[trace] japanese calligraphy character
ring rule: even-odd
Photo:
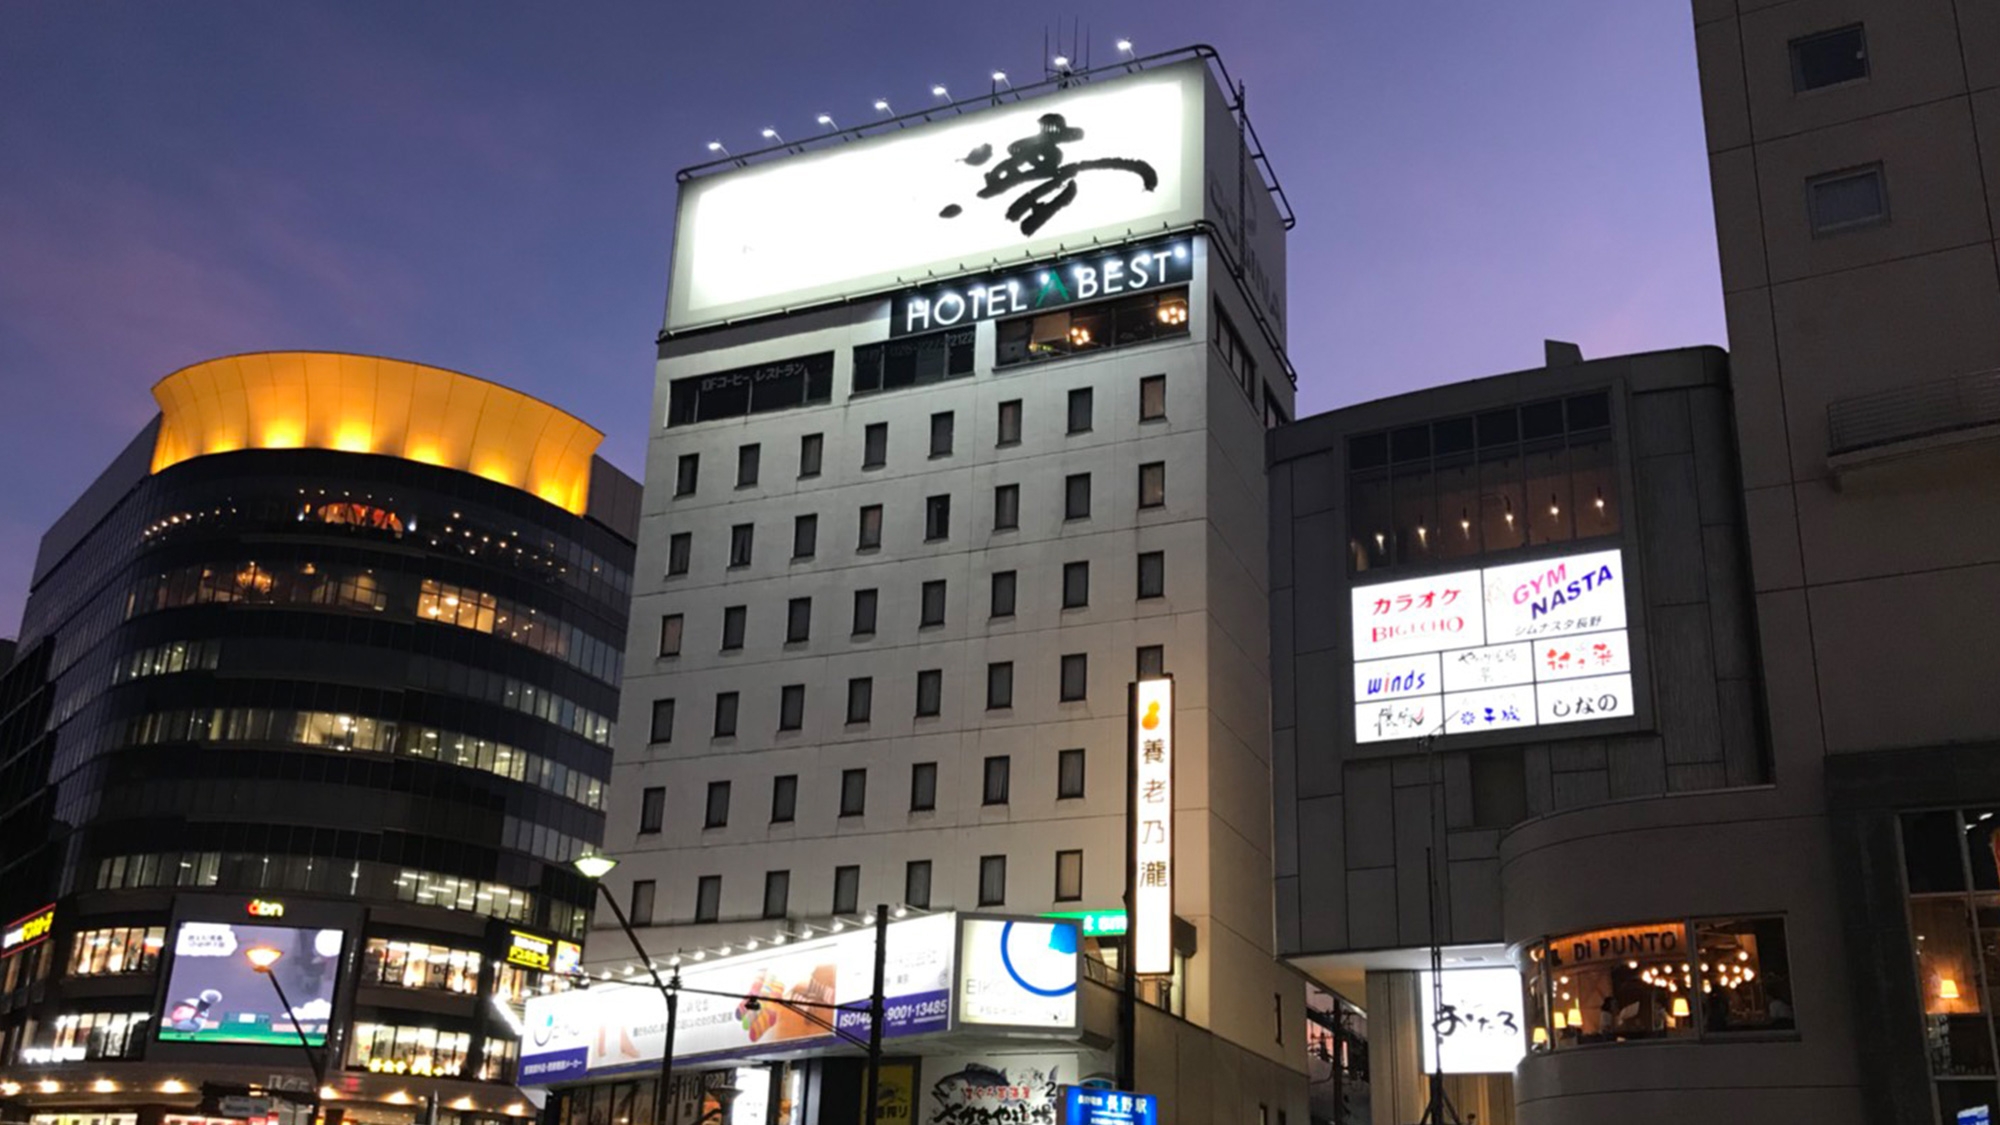
[[[1033,236],[1042,226],[1072,202],[1078,194],[1077,177],[1084,171],[1117,170],[1135,174],[1146,192],[1156,189],[1159,177],[1151,165],[1141,160],[1114,157],[1064,162],[1061,144],[1083,140],[1085,130],[1069,125],[1062,114],[1042,114],[1035,134],[1009,143],[1006,156],[984,174],[985,185],[976,193],[981,200],[1025,188],[1005,210],[1006,220],[1018,223],[1023,236]],[[965,162],[975,167],[983,165],[992,157],[991,145],[981,144],[966,155]],[[952,203],[940,210],[940,216],[949,219],[963,213],[960,204]]]
[[[1139,885],[1143,887],[1165,887],[1169,885],[1168,876],[1168,862],[1161,860],[1140,863],[1139,872]]]
[[[1167,796],[1167,783],[1162,780],[1147,780],[1141,787],[1141,802],[1151,804],[1163,803]]]
[[[1149,739],[1142,742],[1142,761],[1147,764],[1158,764],[1164,762],[1164,740],[1158,739]]]
[[[1164,821],[1154,819],[1142,821],[1141,844],[1163,844],[1167,842]]]

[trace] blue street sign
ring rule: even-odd
[[[1122,1091],[1075,1086],[1064,1086],[1062,1125],[1159,1125],[1158,1109],[1156,1096]]]

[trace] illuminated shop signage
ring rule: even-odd
[[[1078,924],[1084,937],[1107,937],[1124,935],[1128,930],[1128,916],[1124,910],[1097,910],[1093,911],[1048,912],[1042,917],[1073,920]]]
[[[977,321],[1034,313],[1080,303],[1184,284],[1192,278],[1192,257],[1189,238],[1183,237],[1095,256],[1039,265],[899,295],[892,301],[891,336],[895,337],[966,325]]]
[[[1173,849],[1173,681],[1169,679],[1141,680],[1134,685],[1132,715],[1133,787],[1131,797],[1132,910],[1130,922],[1134,970],[1141,974],[1169,974],[1173,969],[1174,854]]]
[[[1634,715],[1633,656],[1627,625],[1625,568],[1620,551],[1611,550],[1355,587],[1351,592],[1355,741],[1364,743],[1442,734],[1472,733]]]
[[[504,960],[509,964],[537,971],[550,971],[554,966],[555,943],[553,939],[513,929],[509,934],[509,941]]]
[[[269,900],[253,899],[248,902],[246,909],[248,916],[263,918],[282,918],[285,913],[285,905],[281,902]]]
[[[1682,955],[1686,948],[1685,926],[1679,922],[1613,928],[1553,938],[1548,943],[1552,965],[1566,968],[1598,962],[1641,960]]]
[[[1420,1029],[1423,1070],[1457,1074],[1510,1073],[1527,1051],[1521,974],[1511,968],[1449,970],[1438,975],[1441,981],[1442,1005],[1436,1003],[1430,971],[1419,973]]]
[[[1059,1125],[1156,1125],[1159,1121],[1157,1098],[1153,1095],[1081,1086],[1063,1086]]]
[[[7,956],[46,940],[51,935],[55,914],[55,904],[50,904],[8,924],[4,931],[0,931],[0,956]]]
[[[1079,976],[1080,941],[1076,924],[1068,920],[1040,921],[968,917],[962,924],[956,1020],[961,1024],[1067,1031],[1078,1027],[1077,989]]]

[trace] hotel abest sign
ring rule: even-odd
[[[1137,293],[1188,283],[1193,273],[1190,239],[1184,236],[1119,251],[1016,270],[898,295],[892,302],[891,337],[896,337],[960,326],[978,321],[1053,310],[1072,304]]]

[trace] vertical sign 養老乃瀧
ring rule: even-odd
[[[1173,680],[1164,678],[1137,681],[1132,693],[1131,848],[1133,867],[1129,929],[1134,971],[1140,974],[1168,974],[1173,968],[1173,893],[1174,865],[1173,842]]]

